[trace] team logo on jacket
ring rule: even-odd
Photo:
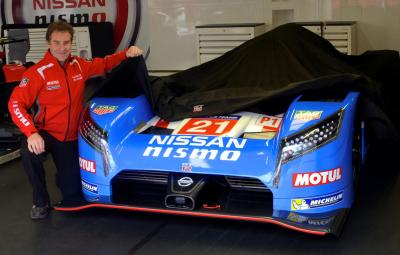
[[[60,83],[58,80],[53,80],[55,81],[48,81],[46,84],[46,88],[48,91],[60,89],[61,88]]]
[[[73,75],[72,78],[74,82],[79,81],[77,80],[82,80],[83,78],[81,74],[75,74],[77,75]]]
[[[98,105],[100,106],[96,106],[92,111],[94,113],[98,115],[102,115],[112,113],[116,111],[118,107],[119,106],[102,105]]]
[[[19,87],[24,87],[28,84],[29,80],[28,78],[24,77],[21,81],[19,85]]]
[[[304,210],[322,207],[335,204],[343,200],[343,192],[339,192],[334,194],[330,195],[311,198],[307,198],[293,199],[291,201],[291,210]]]
[[[79,164],[81,169],[88,172],[92,173],[96,173],[96,165],[95,161],[88,160],[83,158],[79,157]]]
[[[13,111],[15,115],[24,126],[29,126],[30,124],[30,123],[24,116],[21,112],[17,101],[12,101],[12,103]]]
[[[293,174],[292,185],[294,187],[304,187],[315,186],[323,184],[327,184],[335,182],[341,179],[342,175],[342,170],[340,167],[335,169],[318,172],[297,173]]]
[[[47,90],[49,91],[56,90],[60,89],[62,87],[59,85],[50,85],[52,86],[47,86]]]

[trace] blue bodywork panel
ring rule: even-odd
[[[84,196],[88,201],[103,204],[116,204],[113,200],[113,180],[124,171],[132,172],[136,171],[149,173],[153,171],[158,174],[176,174],[180,176],[199,176],[233,178],[248,178],[259,181],[272,197],[272,214],[265,216],[303,228],[313,228],[312,224],[316,222],[320,231],[333,232],[331,228],[337,213],[352,207],[354,174],[353,164],[354,130],[361,124],[356,121],[357,101],[359,96],[358,92],[349,92],[344,100],[332,101],[302,101],[300,96],[291,103],[284,115],[280,129],[272,139],[261,139],[224,137],[200,135],[187,135],[144,133],[138,133],[138,130],[154,116],[150,105],[143,95],[133,98],[96,98],[91,101],[84,119],[89,119],[103,136],[96,147],[82,130],[79,135],[79,149],[82,181]],[[322,122],[338,113],[342,113],[337,121],[337,134],[329,141],[287,161],[282,160],[284,141],[314,127],[324,128],[317,126]]]

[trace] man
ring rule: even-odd
[[[95,58],[90,61],[71,55],[71,49],[74,30],[71,25],[63,21],[57,21],[49,25],[46,34],[46,39],[48,46],[48,50],[43,59],[25,72],[19,86],[15,88],[9,100],[8,107],[14,122],[26,136],[21,145],[21,153],[23,165],[33,189],[33,204],[30,215],[32,219],[42,219],[48,216],[50,200],[46,185],[44,168],[42,163],[44,152],[50,152],[57,169],[56,181],[63,197],[62,202],[66,205],[72,205],[83,201],[78,155],[77,135],[79,116],[83,107],[84,89],[85,81],[92,76],[101,75],[114,68],[127,58],[141,56],[142,50],[132,45],[126,50],[101,58]],[[38,106],[33,118],[29,112],[34,103]]]

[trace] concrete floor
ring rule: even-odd
[[[398,166],[398,147],[394,146],[390,148],[382,147],[371,152],[362,178],[360,194],[352,210],[342,235],[338,240],[332,237],[317,237],[296,232],[273,225],[243,222],[172,216],[118,211],[106,209],[93,209],[81,212],[67,213],[53,211],[49,219],[36,222],[30,221],[29,214],[31,203],[31,190],[19,159],[0,166],[0,254],[25,254],[55,254],[59,255],[102,254],[124,255],[133,254],[188,254],[192,255],[201,254],[237,255],[256,254],[372,254],[400,254],[400,186]],[[61,198],[54,184],[54,166],[50,157],[46,162],[48,173],[48,185],[54,202]]]

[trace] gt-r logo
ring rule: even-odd
[[[193,107],[193,112],[199,112],[203,111],[203,106],[205,105],[196,105],[194,106]]]
[[[88,172],[92,173],[96,173],[96,165],[95,161],[88,160],[83,158],[79,157],[79,164],[81,169]]]
[[[342,176],[342,170],[341,168],[337,168],[335,169],[319,172],[297,173],[293,174],[292,185],[294,187],[304,187],[315,186],[323,184],[328,184],[340,180]]]
[[[182,171],[185,172],[191,172],[192,170],[192,165],[189,163],[182,163],[181,168]]]

